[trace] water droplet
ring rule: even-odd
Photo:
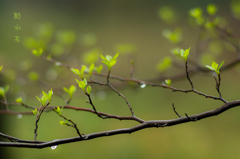
[[[140,85],[141,88],[145,88],[146,86],[146,84],[144,83]]]
[[[51,146],[52,151],[53,150],[57,148],[57,145],[53,145],[55,146]]]
[[[21,114],[17,114],[17,118],[20,119],[24,116]]]
[[[59,62],[55,62],[56,67],[57,66],[61,66],[63,64]]]

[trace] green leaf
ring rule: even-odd
[[[71,85],[69,89],[69,92],[73,94],[76,90],[76,89],[75,85]]]
[[[61,115],[63,108],[64,107],[61,108],[58,106],[55,108],[53,109],[60,115]]]
[[[85,89],[86,85],[84,81],[80,81],[79,83],[79,87],[82,88],[83,91],[85,91]]]
[[[78,84],[81,82],[77,79],[75,79]]]
[[[165,82],[169,87],[171,83],[171,80],[170,79],[166,79]]]
[[[40,57],[42,55],[43,49],[41,47],[39,50],[33,49],[32,52],[35,56]]]
[[[6,97],[5,96],[5,91],[3,87],[0,87],[0,96]]]
[[[115,65],[117,61],[111,61],[110,64],[110,68],[111,68]]]
[[[79,77],[83,78],[84,72],[86,70],[86,66],[84,65],[83,64],[80,72],[81,76]]]
[[[217,63],[213,61],[211,66],[206,65],[207,69],[208,67],[209,69],[215,71],[219,76],[220,72],[219,71],[222,66],[224,62],[224,61],[221,63],[219,67],[218,68],[218,64]]]
[[[108,62],[112,61],[112,56],[108,55],[106,55],[106,59]]]
[[[69,89],[69,94],[71,99],[73,94],[76,90],[76,87],[73,85],[71,85]]]
[[[87,93],[90,94],[91,90],[91,86],[88,86],[87,89]]]
[[[22,97],[18,97],[16,100],[17,103],[22,103],[22,99],[23,101]]]
[[[205,66],[211,70],[215,71],[215,69],[210,66],[207,65]]]
[[[48,100],[49,97],[47,93],[43,91],[42,92],[43,96],[45,96]]]
[[[53,109],[58,113],[60,112],[60,108],[61,107],[57,106],[58,107]]]
[[[42,101],[37,95],[36,97],[41,103]]]
[[[62,125],[66,125],[66,122],[62,121],[60,121],[61,126]]]
[[[0,68],[0,72],[2,70],[3,66],[1,66]]]
[[[218,68],[218,72],[222,66],[224,62],[225,61],[223,61]]]
[[[97,73],[99,73],[100,74],[102,70],[103,66],[104,65],[99,65],[96,69]]]
[[[119,55],[119,53],[116,53],[112,60],[116,60]]]
[[[53,94],[52,87],[51,89],[48,93],[48,97],[49,101],[49,103]]]
[[[79,75],[80,75],[80,71],[78,69],[72,68],[71,69],[71,70],[74,74]]]
[[[209,4],[207,7],[207,11],[210,15],[214,15],[217,11],[217,7],[213,4]]]
[[[218,68],[218,64],[217,63],[213,61],[211,67],[215,70],[219,69]]]
[[[35,108],[36,109],[32,110],[33,114],[35,114],[35,116],[38,112],[39,111]]]
[[[63,90],[67,93],[69,94],[71,92],[65,87],[63,87]]]
[[[106,64],[110,70],[110,63],[107,61],[102,61],[102,63]]]
[[[92,63],[89,68],[89,75],[92,76],[92,72],[94,69],[94,64]]]
[[[185,60],[186,62],[189,54],[189,50],[190,52],[191,46],[190,48],[185,50],[181,49],[180,54]]]
[[[85,84],[86,85],[87,85],[87,81],[84,77],[83,81]]]
[[[107,61],[107,60],[101,53],[100,56],[103,60]]]

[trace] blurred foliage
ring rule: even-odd
[[[94,63],[98,60],[100,55],[102,52],[100,49],[94,48],[96,49],[93,49],[83,54],[82,57],[83,62],[87,64]]]
[[[174,61],[168,50],[179,58],[181,49],[191,46],[194,53],[196,39],[197,25],[203,26],[207,29],[204,35],[200,35],[202,41],[210,42],[205,47],[201,42],[200,48],[204,48],[199,58],[202,65],[210,64],[220,56],[231,59],[228,53],[236,50],[230,44],[217,38],[214,28],[216,25],[222,28],[229,26],[234,29],[225,28],[229,31],[236,32],[233,27],[239,27],[237,22],[232,23],[228,10],[223,10],[223,7],[230,6],[234,18],[240,18],[240,2],[235,0],[230,3],[209,4],[205,9],[199,8],[189,9],[204,4],[208,4],[208,0],[200,3],[191,1],[187,4],[178,1],[174,4],[165,4],[160,1],[154,3],[149,1],[133,3],[129,1],[129,5],[124,5],[125,2],[93,3],[76,1],[71,3],[63,4],[59,1],[51,1],[52,5],[48,2],[44,5],[35,6],[36,8],[29,7],[17,2],[16,6],[26,11],[24,16],[29,18],[28,23],[22,29],[33,31],[29,36],[23,36],[23,44],[30,56],[33,49],[39,53],[39,49],[43,48],[43,55],[57,59],[56,66],[66,63],[76,66],[95,64],[94,68],[99,74],[102,70],[103,65],[95,66],[99,61],[100,53],[105,55],[109,52],[117,52],[121,54],[138,53],[134,62],[135,71],[133,76],[147,78],[156,77],[152,70],[155,66],[159,72],[169,69]],[[4,148],[14,158],[18,157],[31,158],[57,158],[61,157],[70,158],[74,157],[95,158],[100,156],[104,158],[208,158],[233,158],[238,156],[238,142],[237,137],[239,133],[239,119],[237,111],[231,111],[219,117],[191,124],[185,124],[171,128],[163,129],[153,129],[140,131],[131,135],[122,135],[106,138],[101,138],[82,143],[75,143],[58,146],[54,151],[50,148],[39,151],[26,149]],[[1,63],[4,67],[1,72],[4,76],[4,81],[12,86],[8,93],[15,93],[28,103],[35,106],[40,104],[33,95],[38,95],[40,89],[31,84],[35,82],[40,84],[41,89],[48,90],[53,86],[57,91],[64,86],[75,84],[74,77],[69,72],[60,67],[56,67],[40,59],[25,56],[25,54],[19,54],[18,48],[14,46],[15,52],[8,52],[0,50]],[[176,107],[181,114],[187,113],[192,114],[208,110],[208,106],[212,109],[219,106],[218,102],[207,100],[192,94],[174,94],[167,90],[150,88],[143,84],[139,85],[133,85],[135,89],[121,89],[121,93],[131,100],[131,104],[138,115],[144,119],[163,119],[176,118],[171,107],[172,102],[177,103]],[[112,120],[101,120],[89,113],[64,110],[66,114],[76,120],[80,129],[85,133],[122,128],[136,125],[136,123]],[[111,112],[118,115],[120,114],[129,115],[127,109],[123,109],[125,103],[116,94],[102,88],[92,87],[91,92],[94,102],[100,111]],[[77,135],[75,131],[59,127],[59,118],[54,119],[51,112],[45,114],[40,122],[39,136],[41,140],[50,140]],[[15,116],[6,116],[5,120],[9,122],[5,131],[21,138],[31,139],[33,135],[35,116],[24,116],[20,119]],[[232,100],[237,98],[239,72],[237,73],[226,72],[223,76],[221,91],[225,92],[232,90],[232,94],[226,93],[223,95]],[[198,88],[211,94],[215,93],[213,80],[208,77],[193,77]],[[91,108],[87,103],[83,93],[77,90],[72,105]],[[186,81],[177,82],[166,79],[165,84],[184,88],[189,86]],[[115,75],[124,70],[128,70],[124,62],[119,59],[119,67],[112,73]],[[32,88],[21,87],[17,82],[24,75],[28,77],[27,85]],[[5,62],[5,55],[12,59],[16,57],[15,68],[10,66],[10,62]],[[51,101],[57,105],[62,104],[61,98],[55,98]],[[9,15],[8,10],[3,9],[4,5],[0,5],[3,15]],[[68,88],[69,98],[74,89]],[[41,18],[45,19],[52,23],[43,23]],[[37,12],[38,7],[47,12]],[[173,46],[165,44],[166,38]],[[171,69],[170,73],[176,74],[179,72]],[[161,30],[165,40],[160,39]],[[83,151],[76,152],[76,146]],[[10,109],[21,110],[17,106]],[[188,19],[190,23],[193,27],[187,25]],[[5,91],[4,84],[0,87]],[[134,41],[133,45],[127,41]],[[230,149],[225,149],[227,144]],[[226,56],[220,54],[226,52]]]
[[[232,2],[231,0],[231,5],[230,6],[232,7],[230,7],[233,14],[235,18],[240,19],[240,1],[238,0],[233,0]]]
[[[157,67],[156,65],[157,70],[161,72],[166,70],[170,68],[172,65],[172,61],[171,57],[164,57],[157,65]]]
[[[163,36],[171,42],[174,43],[179,43],[182,39],[182,29],[178,28],[177,28],[173,31],[171,31],[167,29],[163,30],[162,35],[163,33]]]
[[[176,18],[176,15],[173,9],[169,6],[161,6],[158,11],[157,14],[161,20],[162,19],[164,22],[171,23],[175,22]]]
[[[94,46],[97,42],[97,38],[95,34],[93,33],[87,33],[83,35],[80,42],[82,45],[89,46]]]
[[[133,44],[129,43],[125,43],[123,44],[116,44],[114,48],[115,52],[119,52],[121,54],[127,54],[136,52],[136,46]]]

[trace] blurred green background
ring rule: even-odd
[[[205,16],[208,16],[204,8],[210,3],[216,4],[219,10],[217,14],[227,20],[226,24],[231,28],[234,35],[239,38],[239,21],[233,17],[230,7],[231,2],[226,0],[221,1],[213,0],[178,1],[154,0],[72,0],[66,1],[62,0],[40,1],[20,0],[10,0],[8,1],[0,1],[0,17],[1,21],[0,32],[0,65],[4,66],[0,78],[1,86],[9,83],[11,87],[7,98],[11,102],[20,96],[24,98],[24,103],[38,107],[39,103],[35,97],[39,96],[42,90],[47,91],[53,88],[54,92],[60,91],[67,98],[67,94],[62,91],[62,87],[68,87],[75,82],[76,76],[69,70],[55,65],[32,55],[31,49],[44,48],[44,55],[51,54],[53,58],[61,62],[80,67],[83,63],[87,65],[101,54],[113,55],[119,51],[120,55],[117,63],[112,70],[112,74],[129,78],[130,66],[130,59],[135,61],[134,78],[145,80],[167,75],[172,75],[184,72],[184,70],[172,67],[165,71],[160,72],[156,68],[157,64],[166,56],[174,57],[169,51],[176,46],[184,49],[192,47],[190,58],[195,58],[191,53],[196,49],[196,43],[199,27],[193,24],[189,15],[189,10],[196,7],[202,7]],[[182,124],[172,127],[142,130],[134,133],[94,139],[86,142],[79,142],[61,145],[54,150],[50,148],[39,149],[19,148],[8,148],[0,147],[2,151],[1,155],[10,158],[38,159],[43,158],[127,158],[207,158],[239,158],[239,141],[240,125],[239,108],[235,108],[218,116],[193,123]],[[180,115],[186,114],[190,115],[214,109],[222,105],[222,103],[193,94],[186,94],[149,86],[142,88],[138,86],[127,86],[116,80],[112,80],[113,84],[120,92],[126,96],[137,116],[145,120],[163,120],[177,118],[172,109],[173,102]],[[81,132],[85,134],[134,126],[139,123],[131,121],[103,120],[92,114],[63,109],[63,114],[76,122]],[[123,99],[114,92],[106,88],[92,86],[93,98],[98,111],[119,115],[129,116],[130,112]],[[1,115],[1,132],[20,138],[30,140],[34,140],[34,133],[35,115],[18,116],[6,115]],[[59,124],[60,118],[53,112],[43,113],[39,123],[38,140],[44,141],[77,136],[74,129]],[[235,67],[231,70],[222,73],[221,91],[224,98],[229,101],[239,99],[239,68]],[[204,51],[212,55],[202,56],[199,60],[204,64],[213,59],[219,63],[223,60],[227,63],[236,58],[236,54],[231,48],[227,49],[216,37],[213,45]],[[192,77],[195,88],[200,91],[217,96],[213,77],[200,75]],[[177,44],[173,44],[166,39],[162,33],[164,29],[173,30],[178,27],[182,29],[182,41]],[[175,19],[171,21],[165,21],[158,16],[159,8],[169,5],[175,12]],[[92,108],[84,101],[88,100],[79,88],[70,105],[81,107]],[[174,87],[189,89],[189,83],[185,79],[171,83]],[[55,92],[51,105],[64,105],[63,101]],[[21,12],[21,19],[14,19],[13,12]],[[25,111],[29,110],[13,105],[12,110]],[[19,44],[15,40],[16,34],[21,37]],[[21,30],[15,30],[16,23],[21,26]],[[100,82],[106,79],[96,77]],[[96,61],[96,65],[100,64],[100,58]],[[107,72],[108,68],[104,67],[103,72]],[[155,81],[159,84],[163,81]]]

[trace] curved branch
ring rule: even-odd
[[[236,101],[229,102],[218,108],[213,110],[194,115],[190,116],[188,116],[176,119],[166,120],[153,120],[147,121],[139,125],[130,128],[126,128],[107,131],[95,133],[92,133],[87,135],[83,135],[83,138],[77,137],[67,138],[63,139],[59,139],[42,143],[29,143],[9,142],[0,142],[0,146],[11,147],[16,147],[37,148],[42,148],[69,143],[80,141],[90,140],[96,138],[110,136],[121,134],[130,134],[132,133],[143,129],[157,127],[155,128],[162,127],[167,127],[189,122],[191,121],[195,121],[210,117],[215,116],[224,112],[232,108],[240,105],[240,100],[236,100]]]

